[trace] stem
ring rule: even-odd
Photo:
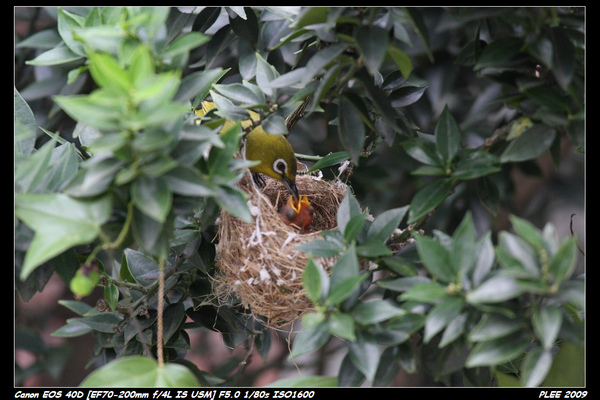
[[[165,279],[164,272],[164,258],[160,258],[159,263],[158,291],[158,302],[157,309],[158,307],[157,324],[157,352],[158,364],[160,368],[164,367],[164,360],[163,349],[164,345],[163,340],[163,319],[164,297],[164,283]]]

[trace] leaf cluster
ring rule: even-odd
[[[489,232],[478,238],[469,213],[451,236],[436,230],[432,238],[413,232],[415,251],[404,250],[393,254],[388,247],[392,232],[405,216],[408,207],[386,211],[369,223],[349,192],[339,209],[343,215],[339,231],[322,232],[323,240],[304,244],[301,248],[314,256],[338,256],[329,276],[315,258],[309,261],[303,275],[304,288],[317,309],[302,318],[305,328],[295,340],[290,358],[320,349],[334,336],[347,344],[348,351],[337,375],[337,385],[360,385],[365,378],[377,386],[388,385],[401,369],[413,373],[421,364],[436,381],[447,382],[458,373],[463,384],[479,386],[490,382],[494,374],[511,385],[538,386],[560,379],[552,367],[560,341],[569,341],[574,347],[566,346],[561,352],[578,354],[583,341],[583,279],[572,276],[577,258],[577,239],[558,240],[553,226],[549,223],[541,231],[523,219],[510,217],[516,234],[501,231],[498,244],[494,246]],[[578,383],[584,359],[579,358],[569,379]],[[388,272],[382,277],[376,279],[375,270]],[[367,259],[372,266],[366,270],[360,267]],[[378,288],[376,292],[366,292],[370,286]]]

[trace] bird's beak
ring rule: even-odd
[[[284,185],[291,194],[295,203],[298,203],[299,199],[299,196],[297,187],[294,181],[290,179],[286,176],[282,174],[282,180]]]

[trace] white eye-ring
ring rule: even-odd
[[[285,173],[287,169],[287,165],[286,161],[280,158],[279,158],[275,160],[272,167],[275,172],[279,174],[285,174]]]

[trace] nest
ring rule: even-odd
[[[289,196],[283,185],[272,179],[268,179],[264,188],[260,190],[253,185],[250,178],[246,177],[240,182],[240,187],[250,194],[249,205],[254,219],[253,223],[246,223],[222,210],[218,233],[217,258],[218,272],[215,277],[213,287],[218,300],[224,301],[234,298],[254,316],[261,316],[266,319],[265,324],[271,327],[282,327],[291,323],[312,309],[312,303],[306,298],[302,283],[302,273],[309,256],[295,247],[309,241],[320,239],[319,231],[337,227],[336,216],[339,205],[346,193],[347,186],[340,182],[329,182],[310,175],[299,175],[296,180],[300,193],[306,195],[314,208],[314,217],[307,233],[300,233],[297,228],[284,224],[281,220],[278,211]],[[326,258],[317,258],[327,271],[332,267],[334,260]]]

